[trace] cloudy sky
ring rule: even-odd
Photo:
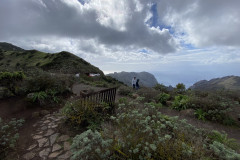
[[[25,49],[36,49],[47,52],[52,53],[58,52],[63,50],[71,52],[83,58],[98,67],[106,73],[122,71],[147,71],[154,74],[160,83],[168,85],[174,85],[179,82],[184,82],[188,87],[198,80],[207,79],[230,75],[240,76],[240,0],[0,0],[0,41],[9,42]]]

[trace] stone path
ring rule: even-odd
[[[62,135],[59,133],[57,131],[58,126],[63,118],[59,113],[55,112],[56,113],[46,115],[39,121],[32,126],[36,129],[36,133],[31,135],[33,137],[28,137],[33,139],[34,143],[30,145],[27,149],[27,153],[23,155],[23,159],[26,160],[69,160],[72,154],[70,150],[71,142],[70,143],[71,139],[68,135]]]

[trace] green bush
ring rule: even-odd
[[[184,84],[182,83],[178,83],[176,86],[176,92],[181,94],[185,92],[186,90],[186,88]]]
[[[7,154],[9,150],[14,149],[16,142],[19,137],[18,131],[19,127],[21,127],[24,122],[24,120],[22,119],[19,120],[13,119],[11,121],[7,122],[3,122],[3,121],[0,116],[0,159],[3,159]]]
[[[167,93],[168,91],[167,92],[167,87],[165,85],[161,84],[156,84],[153,88],[159,91]]]
[[[189,105],[189,97],[186,95],[177,95],[179,96],[175,96],[174,99],[172,106],[172,108],[180,111],[183,110],[187,109]]]
[[[133,93],[132,89],[129,87],[121,86],[118,90],[118,94],[124,96],[128,96]]]
[[[41,105],[45,105],[50,104],[59,103],[59,97],[57,95],[57,91],[51,89],[47,89],[46,91],[35,92],[30,94],[28,97],[29,98],[30,98],[32,102],[35,102],[40,104]]]
[[[205,121],[206,119],[206,115],[208,114],[201,109],[197,109],[194,113],[195,116],[200,120],[201,120]]]
[[[144,102],[150,102],[155,101],[156,94],[157,95],[161,93],[161,92],[152,88],[139,88],[141,89],[137,90],[137,94],[141,96],[141,97],[145,97]]]
[[[198,129],[186,123],[186,120],[180,120],[176,117],[171,117],[161,114],[154,105],[148,103],[143,106],[135,102],[130,102],[129,105],[121,104],[118,106],[116,116],[111,116],[112,124],[106,123],[102,131],[96,131],[88,130],[77,136],[73,139],[72,150],[73,155],[72,160],[84,159],[88,160],[97,159],[114,159],[118,160],[122,159],[135,160],[156,159],[161,160],[172,159],[176,160],[189,159],[218,159],[223,157],[221,152],[216,152],[219,147],[215,145],[215,141],[207,136],[208,132],[204,130]],[[231,153],[233,157],[238,158],[239,155],[233,150],[228,148],[228,146],[223,143],[219,142],[220,146],[225,148],[224,152]],[[229,153],[227,156],[231,156]]]
[[[68,101],[62,109],[61,112],[66,118],[67,121],[71,123],[70,124],[76,128],[83,127],[81,126],[85,127],[87,126],[91,128],[98,128],[103,120],[107,119],[108,115],[112,108],[110,108],[108,104],[103,103],[101,104],[96,104],[95,102],[88,100],[80,99],[78,100]]]
[[[196,112],[200,112],[200,109],[204,114],[204,118],[208,120],[216,122],[227,125],[235,125],[236,123],[229,115],[228,113],[231,111],[231,107],[234,105],[235,105],[233,100],[229,99],[225,96],[220,96],[220,95],[216,93],[212,93],[204,94],[204,96],[201,95],[203,94],[197,93],[197,95],[196,92],[191,96],[189,104],[189,108],[190,107],[196,110]]]
[[[166,103],[170,98],[171,96],[169,94],[165,93],[162,93],[158,95],[155,97],[157,103],[161,103],[165,105],[166,105]]]
[[[12,94],[17,95],[17,91],[19,86],[18,87],[18,83],[24,79],[26,77],[24,73],[20,71],[21,72],[0,72],[0,85],[7,88],[8,90],[12,92]]]

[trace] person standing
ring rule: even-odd
[[[135,76],[132,80],[132,85],[134,90],[136,87],[136,78]]]
[[[140,88],[139,83],[139,79],[137,79],[136,84],[136,90],[138,90]]]

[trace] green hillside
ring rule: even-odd
[[[0,43],[0,70],[13,70],[20,69],[22,70],[32,68],[43,69],[41,70],[57,73],[66,73],[70,74],[81,73],[89,73],[89,72],[104,74],[101,70],[87,62],[81,58],[72,54],[68,52],[62,51],[63,52],[53,54],[41,52],[36,50],[24,50],[12,45],[7,45],[6,47],[6,43]]]
[[[9,43],[4,42],[0,42],[0,50],[11,51],[23,51],[25,50],[21,48],[13,45]]]

